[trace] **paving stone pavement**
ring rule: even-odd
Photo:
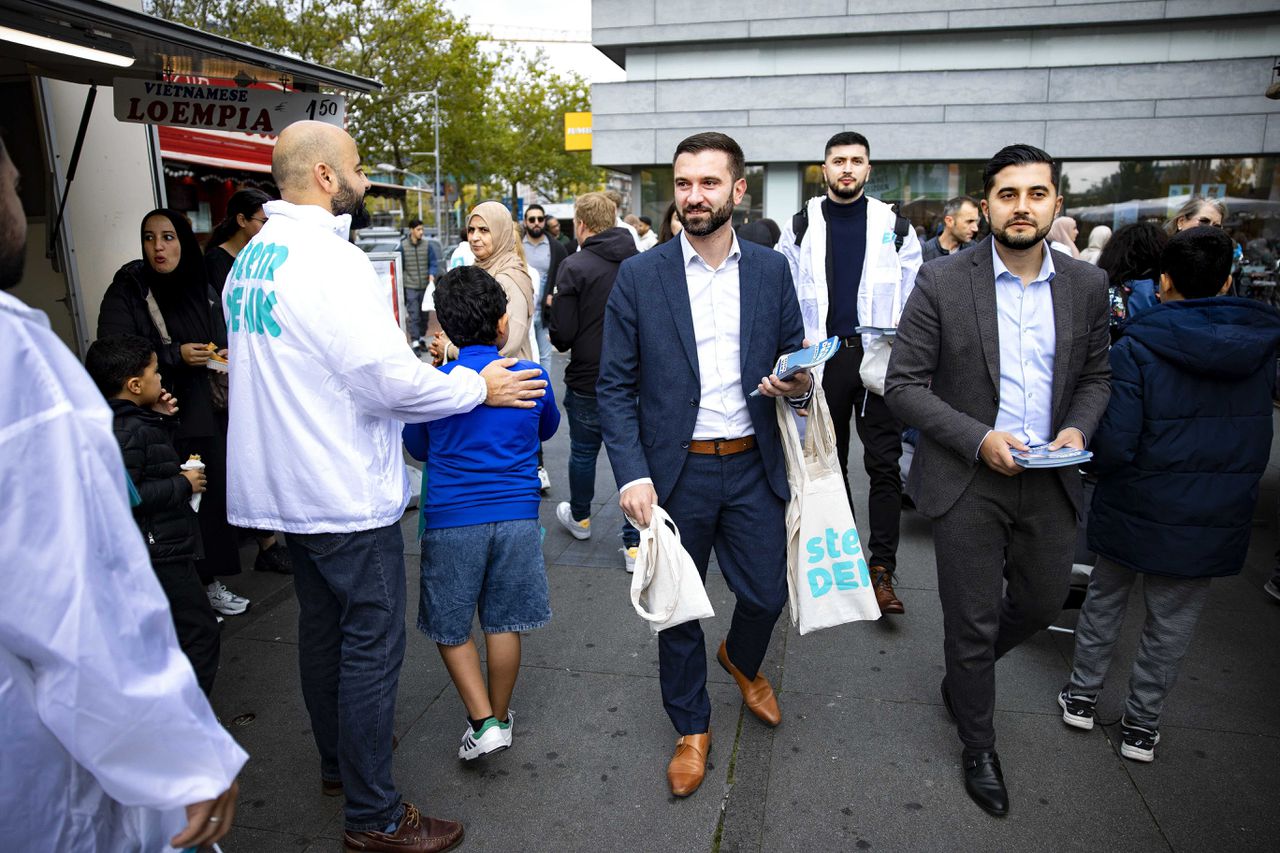
[[[512,749],[467,766],[455,758],[464,713],[433,644],[416,630],[418,545],[413,511],[403,521],[408,569],[408,648],[399,691],[395,772],[405,797],[431,814],[465,821],[464,851],[988,851],[1272,851],[1280,832],[1280,607],[1260,590],[1271,568],[1280,467],[1273,463],[1264,481],[1248,563],[1241,576],[1214,581],[1209,604],[1164,715],[1157,760],[1147,766],[1120,759],[1115,724],[1084,733],[1063,726],[1055,697],[1069,670],[1071,635],[1044,632],[999,663],[996,724],[1013,807],[1007,820],[990,819],[966,798],[960,778],[959,747],[937,696],[942,669],[942,633],[929,521],[905,511],[898,588],[907,614],[800,636],[781,619],[763,670],[777,688],[785,722],[771,730],[743,712],[736,688],[714,661],[709,664],[713,741],[707,780],[695,796],[677,801],[665,787],[665,766],[676,738],[660,705],[656,640],[631,609],[619,541],[616,491],[603,451],[598,466],[592,540],[575,541],[554,522],[555,503],[567,499],[568,421],[544,450],[554,486],[541,511],[554,617],[549,627],[525,635],[523,667],[513,703],[518,720]],[[255,602],[247,615],[227,619],[213,706],[251,758],[242,775],[237,825],[221,846],[228,853],[341,850],[341,803],[319,792],[318,763],[298,683],[296,605],[289,579],[248,571],[226,583]],[[1118,720],[1143,606],[1135,596],[1099,712],[1103,722]],[[716,615],[707,626],[709,659],[727,626],[733,598],[714,570],[707,581]],[[858,518],[866,518],[866,479],[855,462],[852,478]],[[1067,611],[1057,624],[1070,628],[1076,613]],[[567,359],[555,356],[557,378]]]

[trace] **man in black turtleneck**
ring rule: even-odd
[[[870,173],[869,144],[862,134],[842,131],[828,141],[822,169],[827,188],[826,197],[812,199],[782,235],[777,247],[789,259],[806,327],[806,336],[813,341],[836,335],[843,341],[839,353],[823,366],[822,385],[834,423],[838,453],[847,488],[851,418],[864,448],[864,465],[870,479],[868,561],[878,603],[884,614],[902,614],[905,608],[893,589],[902,494],[899,466],[902,425],[887,408],[882,397],[866,388],[859,373],[864,351],[858,326],[896,326],[893,308],[896,289],[898,311],[904,305],[920,265],[920,246],[913,229],[899,227],[897,214],[886,204],[864,194]]]

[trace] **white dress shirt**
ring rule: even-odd
[[[730,253],[718,267],[713,268],[699,255],[682,232],[680,239],[696,344],[700,382],[700,401],[692,438],[696,440],[723,438],[732,439],[754,434],[742,383],[741,365],[739,264],[741,253],[736,234],[732,235]]]

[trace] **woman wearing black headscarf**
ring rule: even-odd
[[[198,453],[206,467],[208,485],[198,514],[205,555],[196,566],[216,612],[230,615],[245,612],[249,601],[228,591],[216,577],[240,572],[237,537],[226,519],[225,397],[216,400],[211,370],[206,366],[213,350],[225,350],[227,337],[220,304],[209,286],[200,248],[185,214],[169,209],[157,209],[146,215],[141,226],[142,259],[129,262],[119,270],[103,298],[98,321],[97,337],[131,333],[149,339],[154,347],[166,388],[178,398],[181,422],[173,440],[181,458]]]

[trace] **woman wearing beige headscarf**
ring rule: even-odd
[[[1087,248],[1080,253],[1080,259],[1097,266],[1100,255],[1112,236],[1112,229],[1104,225],[1100,225],[1093,228],[1089,236]]]
[[[1054,220],[1047,236],[1052,248],[1078,259],[1080,255],[1075,242],[1079,232],[1074,218],[1062,216]]]
[[[490,201],[476,205],[467,218],[467,241],[475,257],[475,264],[493,276],[502,287],[507,297],[508,331],[507,343],[500,349],[501,356],[532,360],[529,331],[534,307],[534,296],[531,278],[515,237],[510,211],[500,202]],[[432,346],[432,353],[444,361],[457,357],[457,350],[440,333]]]

